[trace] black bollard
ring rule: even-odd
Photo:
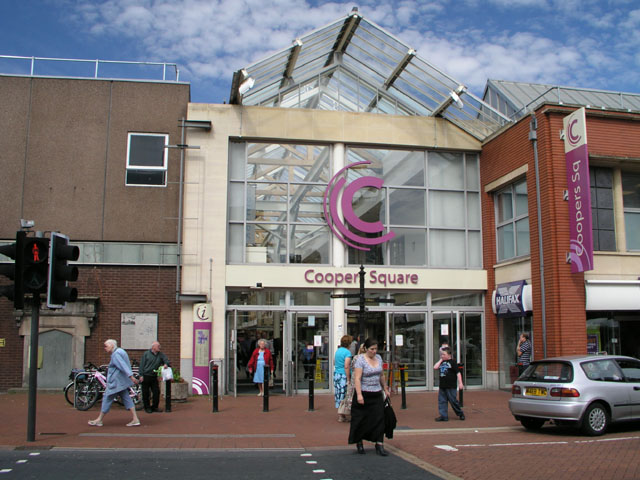
[[[218,412],[218,402],[219,398],[218,391],[218,365],[213,365],[212,367],[211,384],[210,388],[212,393],[213,407],[212,413]]]
[[[405,409],[407,408],[406,401],[406,386],[405,377],[406,365],[402,365],[400,368],[400,376],[401,390],[402,400],[401,409]]]
[[[314,380],[312,376],[309,380],[309,406],[308,411],[314,411]]]
[[[264,366],[263,390],[263,412],[269,412],[269,377],[270,371],[268,365]]]
[[[171,380],[167,380],[166,382],[165,380],[165,402],[166,400],[165,408],[165,412],[171,412],[171,386],[172,382]]]

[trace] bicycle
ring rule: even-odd
[[[103,396],[106,389],[106,378],[107,366],[97,367],[90,364],[95,369],[88,373],[88,378],[86,382],[82,382],[79,386],[76,383],[75,401],[75,408],[82,411],[85,411],[93,407],[98,400]],[[139,410],[143,408],[142,395],[140,384],[135,384],[127,389],[136,409]],[[134,377],[139,378],[136,367],[134,367]],[[116,401],[121,404],[119,396]]]
[[[84,369],[72,369],[69,375],[70,382],[63,388],[64,395],[66,400],[70,405],[74,405],[75,392],[76,388],[76,384],[80,384],[84,383],[88,380],[86,370],[90,369],[86,365]]]

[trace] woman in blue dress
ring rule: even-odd
[[[259,389],[258,396],[264,396],[264,369],[265,365],[268,365],[272,376],[275,368],[273,357],[270,351],[267,347],[267,343],[265,339],[260,339],[257,343],[257,347],[254,351],[249,362],[248,367],[249,372],[253,375],[253,382],[257,384]]]
[[[334,357],[334,389],[335,407],[339,408],[342,401],[344,399],[347,392],[351,376],[350,372],[351,360],[352,355],[348,348],[351,344],[352,338],[350,335],[344,335],[341,339],[339,347]],[[338,422],[347,422],[346,415],[338,413]]]

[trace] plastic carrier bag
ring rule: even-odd
[[[165,381],[173,380],[173,375],[172,368],[170,367],[164,367],[162,371],[162,380]]]

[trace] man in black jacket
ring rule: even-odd
[[[156,371],[162,364],[165,368],[169,366],[169,361],[166,355],[160,351],[160,343],[156,341],[152,343],[151,348],[144,353],[140,361],[139,372],[143,379],[142,384],[142,392],[144,408],[147,413],[159,412],[160,393],[158,383],[158,376]],[[150,397],[150,392],[152,395],[152,400]]]

